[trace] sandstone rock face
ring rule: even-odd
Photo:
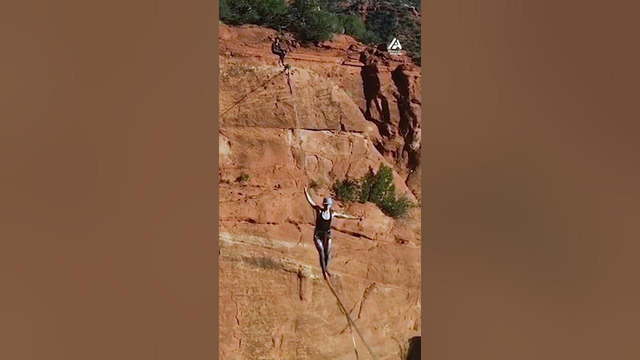
[[[400,160],[405,149],[404,138],[399,141],[400,157],[389,156],[385,149],[393,140],[382,137],[376,125],[363,117],[364,100],[359,67],[342,64],[364,47],[345,36],[320,48],[299,48],[286,59],[294,67],[289,81],[269,49],[271,30],[250,26],[232,29],[221,24],[219,150],[220,176],[220,264],[220,359],[354,359],[352,340],[347,323],[320,272],[318,255],[312,240],[314,217],[303,193],[303,186],[314,180],[313,194],[318,201],[329,194],[331,186],[336,180],[359,177],[383,162],[397,169],[394,182],[399,192],[419,204],[419,172],[411,172]],[[396,220],[385,215],[372,203],[343,205],[336,201],[337,210],[364,217],[362,221],[336,219],[334,224],[332,269],[334,287],[369,344],[381,359],[400,359],[408,349],[410,339],[420,334],[420,208],[414,208],[406,218]],[[397,128],[401,128],[399,101],[392,92],[402,93],[392,78],[392,72],[400,64],[394,64],[381,79],[382,86],[387,89]],[[414,88],[418,69],[400,69],[409,83],[409,101],[420,92]],[[368,358],[365,347],[354,333],[361,358]]]

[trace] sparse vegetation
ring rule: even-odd
[[[250,24],[261,25],[275,28],[284,22],[288,10],[288,6],[285,0],[220,0],[219,7],[220,20],[228,24],[235,25]]]
[[[248,181],[250,179],[250,175],[249,175],[244,172],[243,172],[236,178],[236,182],[244,183]]]
[[[340,24],[337,14],[321,9],[317,0],[293,0],[289,6],[289,11],[287,17],[289,29],[298,35],[301,40],[307,42],[319,42],[331,39],[332,35],[340,30]]]
[[[382,211],[386,215],[396,218],[406,215],[411,208],[415,206],[406,196],[397,197],[395,185],[393,183],[393,172],[391,168],[381,163],[379,170],[376,172],[371,171],[358,180],[348,179],[337,181],[332,187],[335,198],[341,201],[348,202],[352,202],[357,201],[361,203],[370,202],[376,204]]]
[[[359,199],[359,185],[354,180],[348,179],[344,180],[338,181],[333,185],[333,190],[335,197],[341,201],[348,202],[353,202]]]
[[[350,35],[357,39],[366,44],[376,44],[380,41],[379,38],[372,30],[368,29],[364,21],[359,17],[355,15],[347,13],[348,14],[341,14],[339,17],[341,28],[345,34]]]
[[[360,8],[365,4],[364,0],[295,0],[287,2],[286,0],[220,0],[220,19],[225,23],[233,25],[254,24],[295,33],[302,42],[316,42],[327,41],[335,34],[345,33],[369,45],[387,44],[396,36],[404,48],[414,60],[420,62],[420,23],[413,13],[420,10],[420,2],[415,0],[366,0],[366,13],[360,13]]]
[[[415,206],[415,205],[411,203],[409,199],[405,196],[398,198],[394,196],[389,196],[384,199],[381,204],[377,204],[385,214],[394,218],[403,217],[409,210]]]

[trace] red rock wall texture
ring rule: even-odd
[[[220,117],[220,253],[220,359],[354,359],[352,339],[346,322],[320,272],[317,253],[312,241],[313,214],[304,197],[303,186],[313,180],[320,184],[314,194],[318,200],[328,194],[331,183],[346,176],[357,177],[384,162],[394,167],[397,192],[408,195],[415,202],[419,201],[419,159],[411,159],[419,151],[420,71],[413,64],[398,68],[401,62],[389,59],[379,61],[381,92],[389,104],[390,122],[396,135],[384,136],[373,118],[367,120],[363,114],[365,103],[362,80],[357,60],[361,46],[348,37],[342,36],[320,48],[298,48],[286,59],[293,67],[291,79],[294,91],[292,95],[285,75],[277,75],[281,70],[269,48],[272,31],[251,26],[232,28],[220,25],[220,112],[232,108]],[[400,359],[407,350],[410,338],[420,334],[420,208],[415,208],[407,218],[396,220],[386,216],[373,204],[355,204],[348,206],[337,203],[337,207],[348,213],[364,216],[363,221],[335,220],[333,259],[330,266],[334,274],[334,286],[361,332],[381,359]],[[356,337],[360,358],[368,358],[365,348]],[[236,181],[243,172],[249,180]],[[237,106],[231,107],[252,90]]]

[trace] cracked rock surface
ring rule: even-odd
[[[273,31],[252,26],[232,28],[220,24],[220,111],[230,108],[248,93],[255,90],[219,119],[220,235],[219,239],[220,295],[220,359],[353,359],[353,345],[347,324],[320,272],[317,253],[312,240],[314,219],[303,193],[303,186],[313,181],[318,185],[310,191],[318,201],[329,194],[332,183],[346,177],[357,178],[384,162],[395,169],[394,181],[399,195],[405,195],[419,204],[419,171],[410,172],[409,166],[417,166],[413,157],[419,146],[419,129],[415,120],[416,75],[420,69],[403,67],[393,73],[401,63],[392,63],[381,67],[381,88],[387,93],[392,125],[398,127],[397,138],[384,138],[375,123],[364,118],[363,84],[358,66],[344,66],[346,60],[357,62],[359,44],[344,35],[325,48],[300,48],[287,58],[293,69],[294,95],[269,48]],[[386,216],[373,204],[342,204],[335,202],[336,210],[363,217],[363,221],[335,219],[334,224],[332,269],[334,286],[359,329],[381,359],[400,359],[408,349],[409,339],[420,334],[420,208],[413,209],[405,219],[394,219]],[[367,358],[365,347],[356,336],[360,358]],[[388,149],[397,149],[397,156]]]

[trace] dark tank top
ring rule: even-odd
[[[331,229],[331,221],[333,216],[333,212],[329,209],[329,218],[328,220],[323,218],[322,215],[322,211],[317,211],[316,216],[316,220],[315,231],[318,232],[329,232]]]

